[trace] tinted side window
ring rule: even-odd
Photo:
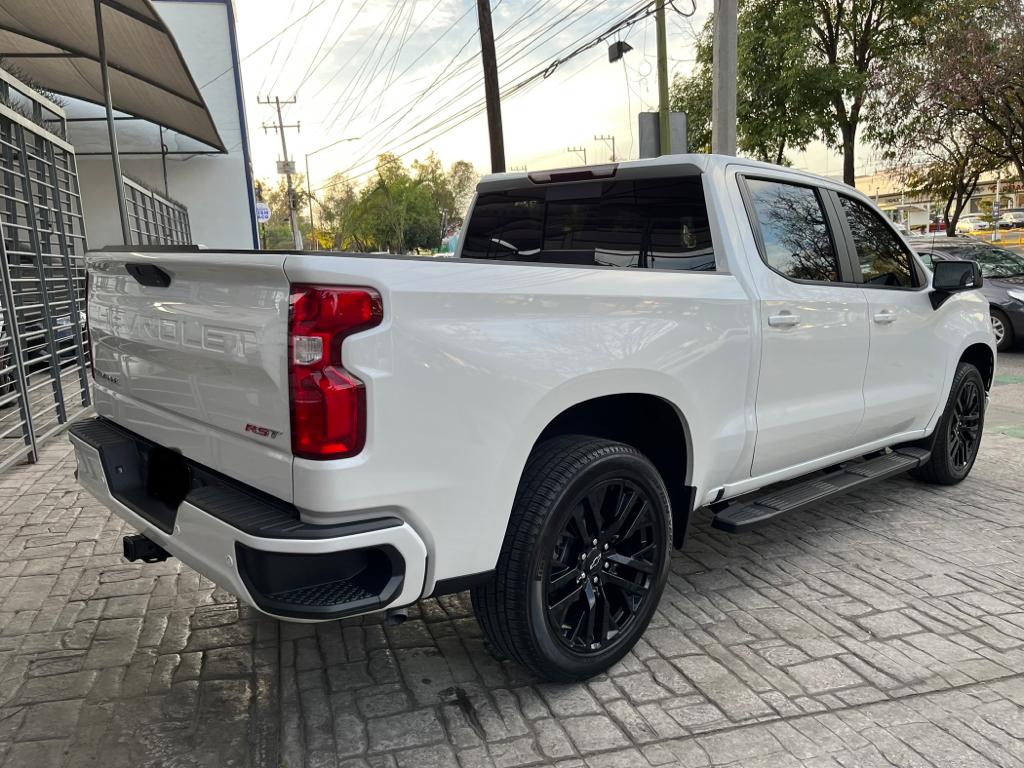
[[[691,177],[630,181],[601,181],[547,185],[479,195],[467,227],[462,257],[558,264],[715,271],[715,262],[701,178]]]
[[[765,180],[747,179],[748,185],[764,243],[764,259],[773,269],[792,279],[837,283],[840,279],[839,265],[823,207],[816,191],[811,187]]]
[[[913,287],[915,282],[910,253],[900,239],[877,213],[859,201],[840,195],[840,200],[851,230],[861,271],[866,285],[901,287]]]

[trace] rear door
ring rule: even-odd
[[[938,405],[946,371],[949,341],[939,337],[938,315],[931,305],[925,275],[914,263],[910,248],[878,212],[865,202],[851,196],[837,194],[838,207],[844,214],[844,223],[855,250],[856,267],[868,308],[870,335],[870,350],[864,384],[865,416],[856,435],[856,442],[865,443],[924,428]]]
[[[88,311],[95,376],[97,412],[130,430],[212,468],[288,500],[292,493],[287,354],[288,282],[283,269],[284,255],[255,253],[222,254],[200,251],[189,253],[102,252],[91,255]]]
[[[862,384],[868,356],[867,302],[859,286],[854,283],[844,239],[837,235],[837,216],[820,189],[785,178],[746,178],[741,181],[748,213],[762,259],[751,266],[759,295],[762,332],[762,357],[756,400],[757,435],[752,467],[753,476],[763,475],[850,448],[864,412]]]

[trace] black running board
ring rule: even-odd
[[[924,448],[901,447],[890,452],[869,460],[845,464],[839,469],[824,475],[818,475],[800,483],[739,504],[728,506],[714,516],[712,523],[714,527],[730,533],[743,532],[764,524],[781,515],[807,507],[866,484],[890,478],[920,466],[929,460],[930,452]]]

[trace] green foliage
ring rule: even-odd
[[[804,148],[816,136],[844,153],[844,181],[854,184],[854,157],[857,129],[866,115],[883,121],[885,116],[872,111],[871,84],[885,70],[889,62],[916,44],[916,23],[925,0],[741,0],[739,16],[738,58],[737,141],[740,152],[762,160],[785,164],[787,152]],[[700,150],[710,146],[712,70],[712,19],[708,21],[698,38],[695,72],[690,78],[677,77],[672,89],[672,108],[687,112],[691,147]]]
[[[321,196],[314,204],[317,210],[315,235],[322,248],[339,251],[385,251],[404,253],[412,250],[440,248],[444,226],[460,226],[476,185],[477,175],[471,163],[459,160],[446,171],[437,155],[431,153],[425,160],[413,162],[410,170],[393,153],[379,156],[375,173],[361,189],[343,176],[331,177]]]
[[[815,136],[826,108],[817,79],[821,72],[811,54],[803,0],[743,0],[740,5],[738,47],[737,140],[741,153],[763,161],[785,164],[787,151],[803,149]],[[689,146],[696,151],[710,151],[713,56],[712,32],[714,20],[710,17],[697,39],[695,72],[688,78],[677,76],[672,84],[670,98],[672,109],[686,112],[688,117]]]
[[[294,245],[289,218],[287,183],[284,176],[280,176],[275,187],[266,182],[257,182],[257,195],[269,205],[271,210],[271,219],[261,226],[263,248],[270,250],[292,250]],[[292,178],[296,208],[304,241],[308,246],[311,233],[308,215],[308,198],[305,188],[305,175],[296,173]]]
[[[974,192],[981,176],[1012,160],[1002,136],[971,107],[992,101],[1000,102],[1007,91],[999,87],[986,94],[977,81],[976,70],[992,63],[964,53],[976,46],[987,48],[983,41],[1008,30],[1001,22],[1003,0],[936,0],[917,19],[918,44],[893,55],[886,69],[874,82],[874,97],[885,116],[868,124],[868,137],[882,150],[882,154],[911,191],[944,201],[943,217],[950,235]],[[975,81],[965,90],[964,81]]]
[[[855,154],[857,133],[862,121],[880,123],[890,119],[882,103],[873,98],[873,83],[884,76],[891,64],[920,50],[921,41],[918,31],[921,16],[927,5],[926,0],[802,0],[809,15],[812,53],[819,66],[817,82],[828,105],[820,123],[821,137],[827,144],[842,151],[844,163],[844,182],[855,185]]]
[[[710,30],[712,23],[710,19],[696,40],[696,60],[694,72],[689,78],[677,74],[670,85],[670,107],[671,111],[687,113],[687,143],[689,151],[710,153],[711,149],[712,73],[711,64],[712,55]],[[743,137],[745,128],[744,123],[738,122],[738,135]]]
[[[928,55],[922,68],[920,97],[925,101],[941,104],[948,110],[973,121],[988,134],[987,149],[1001,165],[1014,165],[1019,179],[1024,180],[1024,4],[1016,0],[939,0],[934,6],[927,39]]]

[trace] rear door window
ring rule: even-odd
[[[789,183],[757,179],[746,179],[763,244],[763,258],[772,269],[791,279],[818,282],[839,282],[840,270],[836,252],[824,209],[817,191],[812,187]]]
[[[848,222],[856,249],[856,255],[865,285],[869,287],[914,287],[916,281],[909,249],[880,215],[861,202],[840,194],[840,201]]]
[[[467,229],[461,257],[537,263],[655,269],[714,271],[716,266],[701,178],[695,177],[625,181],[593,181],[530,187],[519,190],[484,193],[477,198]]]

